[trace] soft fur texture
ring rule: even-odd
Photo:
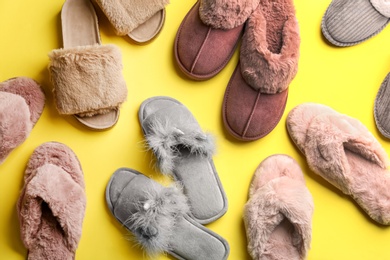
[[[44,107],[45,97],[41,87],[32,79],[24,77],[17,77],[0,83],[0,164],[3,163],[6,158],[10,153],[14,149],[25,141],[29,135],[33,127],[40,117]]]
[[[173,186],[169,187],[165,187],[160,190],[149,190],[145,195],[145,199],[136,203],[136,212],[128,218],[125,223],[136,237],[136,241],[149,255],[154,256],[160,253],[170,251],[170,240],[172,235],[172,231],[178,218],[182,217],[189,212],[189,208],[187,204],[187,200],[179,187]]]
[[[274,155],[265,159],[259,166],[256,171],[250,187],[249,195],[250,197],[244,209],[244,220],[248,242],[248,252],[254,260],[265,259],[292,260],[305,259],[311,242],[311,223],[314,205],[312,197],[305,185],[302,172],[298,164],[290,157],[286,155]]]
[[[371,4],[373,5],[376,10],[384,16],[390,18],[390,2],[387,0],[370,0]]]
[[[142,0],[95,0],[107,17],[114,28],[117,35],[124,35],[128,34],[140,25],[147,21],[150,18],[159,11],[163,9],[168,3],[169,5],[169,0],[150,0],[146,1]]]
[[[20,224],[21,239],[28,250],[28,259],[56,259],[60,260],[69,259],[73,259],[81,236],[82,226],[86,203],[86,196],[84,190],[84,182],[82,170],[79,161],[71,149],[63,144],[50,142],[43,144],[35,149],[29,161],[25,172],[24,181],[25,183],[18,201],[17,207]]]
[[[379,223],[390,225],[390,192],[388,188],[390,184],[390,175],[386,168],[389,164],[388,156],[380,144],[364,125],[357,120],[346,115],[341,114],[326,106],[318,104],[306,103],[298,106],[289,113],[287,120],[287,125],[290,136],[306,157],[309,167],[344,193],[352,196],[361,207],[367,212],[370,217]]]
[[[214,144],[214,140],[211,134],[195,131],[191,131],[181,130],[167,120],[162,122],[156,117],[149,126],[150,134],[145,135],[149,149],[153,151],[157,158],[160,171],[165,174],[172,174],[174,169],[176,160],[180,160],[181,154],[181,150],[186,150],[193,154],[197,154],[210,159],[214,153],[215,148]]]
[[[234,28],[244,23],[259,4],[259,0],[200,0],[200,4],[199,13],[201,19],[203,23],[212,27],[216,29],[225,29],[225,30]]]
[[[241,73],[246,82],[253,88],[267,94],[273,94],[281,92],[287,88],[297,73],[300,47],[300,39],[299,28],[295,13],[295,9],[292,0],[279,0],[275,1],[265,0],[261,0],[258,7],[249,18],[244,34],[240,53],[241,67]]]
[[[122,56],[119,48],[114,45],[91,45],[65,49],[53,50],[49,55],[50,59],[49,69],[51,76],[51,80],[54,87],[54,91],[57,109],[60,114],[70,115],[89,116],[106,113],[113,109],[117,108],[127,99],[127,89],[125,81],[122,74]]]

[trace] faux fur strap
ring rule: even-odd
[[[96,2],[100,7],[107,17],[114,28],[117,35],[124,35],[128,34],[140,25],[145,22],[155,14],[159,11],[163,9],[165,5],[169,4],[169,0],[104,0],[96,0]]]
[[[150,149],[153,151],[157,158],[159,168],[163,174],[171,174],[174,168],[176,160],[180,160],[183,150],[187,151],[192,154],[195,154],[209,158],[213,155],[215,147],[214,146],[214,141],[212,135],[207,133],[202,132],[196,129],[192,129],[184,124],[174,124],[166,118],[162,119],[157,117],[151,117],[144,121],[148,129],[146,136],[146,140]]]
[[[236,27],[244,23],[259,4],[259,0],[200,0],[199,14],[201,19],[203,23],[217,29],[231,29]]]
[[[67,49],[61,49],[52,51],[49,55],[50,59],[49,70],[51,74],[51,80],[54,86],[54,94],[57,108],[60,114],[72,115],[77,114],[83,116],[89,116],[105,113],[112,109],[116,108],[127,99],[127,89],[125,81],[122,75],[122,59],[120,49],[114,45],[91,45],[89,46],[83,46]]]
[[[292,242],[299,252],[301,257],[300,259],[304,259],[310,246],[311,236],[311,220],[314,206],[310,193],[306,187],[302,182],[284,176],[273,180],[258,189],[251,197],[245,207],[244,221],[248,237],[248,251],[253,259],[261,259],[267,248],[268,241],[273,230],[286,218],[294,227],[292,235]]]
[[[386,0],[370,0],[371,3],[376,10],[384,16],[388,18],[390,18],[390,1]]]
[[[40,230],[41,218],[49,217],[42,212],[42,204],[46,202],[51,212],[63,231],[67,246],[71,253],[75,251],[81,236],[81,228],[84,216],[86,200],[84,189],[72,179],[72,177],[61,168],[51,164],[46,164],[37,169],[34,177],[25,188],[24,195],[18,203],[19,212],[21,227],[20,229],[23,242],[26,243],[27,248],[45,249],[48,245],[40,244],[46,241],[44,236],[48,234],[49,230]],[[43,237],[37,236],[37,234],[43,235]]]

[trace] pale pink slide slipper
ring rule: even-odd
[[[0,83],[0,164],[2,164],[11,152],[25,141],[29,135],[32,129],[40,117],[44,107],[45,101],[45,96],[41,88],[38,83],[31,79],[26,77],[16,77]]]
[[[292,140],[305,156],[310,169],[338,188],[345,194],[351,196],[371,218],[381,224],[390,225],[390,174],[386,168],[389,164],[388,156],[382,146],[362,123],[356,119],[340,113],[325,105],[310,103],[304,103],[294,108],[287,117],[287,127]]]
[[[248,252],[254,260],[265,259],[292,260],[305,259],[310,246],[312,229],[313,201],[312,197],[305,184],[303,174],[297,162],[288,155],[277,154],[268,157],[258,166],[253,177],[249,191],[249,199],[244,209],[244,221],[248,243]]]

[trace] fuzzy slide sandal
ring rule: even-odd
[[[21,237],[24,244],[28,251],[28,255],[27,259],[35,260],[40,259],[63,260],[75,259],[75,252],[78,246],[82,231],[82,225],[86,204],[86,197],[84,189],[84,184],[83,173],[79,162],[76,156],[70,148],[60,143],[50,142],[43,144],[35,149],[28,163],[24,177],[24,186],[21,192],[17,205],[17,209],[19,218]]]
[[[237,1],[229,0],[199,0],[191,9],[182,22],[176,35],[174,48],[176,61],[183,73],[190,78],[196,80],[206,80],[218,74],[227,64],[234,52],[242,35],[245,21],[257,6],[260,0],[241,0]]]
[[[390,103],[390,73],[388,73],[386,77],[383,81],[378,92],[375,100],[374,109],[374,116],[376,125],[381,134],[386,137],[390,139],[390,115],[389,111]]]
[[[191,217],[200,223],[205,224],[213,221],[221,217],[227,210],[228,204],[226,196],[212,160],[212,156],[214,151],[214,143],[211,135],[203,132],[196,120],[189,110],[182,104],[178,101],[172,98],[159,96],[147,99],[141,105],[139,111],[139,120],[143,130],[149,149],[153,151],[157,159],[158,166],[161,172],[172,176],[183,185],[184,191],[188,198],[191,209]]]
[[[114,45],[101,45],[96,14],[93,6],[89,0],[66,0],[62,8],[61,14],[63,41],[63,49],[54,50],[49,54],[50,60],[49,69],[51,76],[51,80],[54,87],[54,95],[58,112],[62,115],[75,115],[76,119],[87,127],[97,130],[107,129],[115,125],[119,117],[119,106],[127,99],[127,89],[125,81],[122,74],[122,58],[120,49]]]
[[[119,222],[127,228],[135,237],[138,244],[151,256],[155,256],[160,253],[166,252],[178,259],[205,260],[218,260],[227,259],[229,252],[229,245],[222,237],[194,221],[187,215],[189,208],[185,197],[177,187],[173,186],[169,187],[165,187],[134,170],[125,168],[120,168],[114,173],[109,182],[106,189],[106,202],[111,212]]]
[[[248,251],[253,260],[267,259],[290,260],[298,260],[305,259],[311,242],[312,224],[312,216],[314,207],[312,197],[306,186],[301,169],[295,160],[289,156],[285,155],[274,155],[265,159],[256,170],[250,186],[249,195],[249,199],[244,209],[244,220],[248,242]]]
[[[140,0],[95,0],[101,9],[103,11],[114,28],[116,34],[121,36],[128,35],[133,40],[139,43],[144,43],[149,41],[155,37],[161,30],[164,24],[166,12],[165,11],[165,6],[169,4],[169,0],[150,0],[146,1]]]
[[[355,45],[367,40],[376,35],[384,29],[390,21],[390,2],[386,0],[333,0],[327,9],[322,19],[321,28],[322,32],[325,37],[331,44],[342,47]]]
[[[390,224],[390,175],[386,168],[389,164],[388,156],[380,144],[362,123],[355,119],[339,113],[325,105],[309,103],[304,103],[294,108],[288,115],[287,124],[288,131],[293,141],[305,156],[310,169],[338,188],[345,194],[351,196],[371,218],[381,224],[388,225]]]
[[[45,100],[45,96],[41,88],[38,83],[31,79],[26,77],[16,77],[0,83],[0,164],[2,164],[11,152],[25,141],[29,135],[32,129],[40,117],[44,108]]]
[[[279,122],[284,112],[288,95],[288,86],[297,73],[300,45],[299,27],[295,14],[295,9],[292,0],[279,0],[275,1],[261,0],[258,7],[249,18],[243,38],[240,55],[240,61],[229,82],[225,93],[222,110],[224,126],[232,136],[243,141],[251,141],[259,139],[265,136],[273,130]]]

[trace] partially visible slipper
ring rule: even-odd
[[[150,0],[146,1],[138,0],[121,0],[117,1],[105,0],[95,0],[114,28],[116,34],[121,36],[128,35],[133,40],[139,43],[144,43],[149,41],[156,37],[161,30],[164,24],[166,15],[165,6],[169,4],[169,0]]]
[[[39,84],[30,78],[24,77],[16,77],[0,83],[0,164],[2,164],[11,152],[25,141],[29,135],[31,131],[43,112],[45,101],[45,96]]]
[[[388,156],[382,146],[362,123],[356,119],[340,113],[325,105],[310,103],[304,103],[291,110],[287,118],[287,128],[290,136],[298,148],[305,155],[309,168],[347,195],[351,196],[370,217],[377,222],[384,225],[390,225],[390,192],[388,188],[390,184],[390,173],[387,169],[389,162]]]
[[[270,156],[263,161],[261,163],[256,170],[250,186],[249,195],[249,199],[245,206],[244,213],[244,220],[248,243],[247,249],[252,259],[257,260],[263,259],[294,260],[298,260],[305,259],[311,243],[312,227],[312,218],[314,206],[312,197],[305,184],[302,171],[296,161],[289,156],[280,154]]]
[[[389,1],[385,0],[332,0],[322,19],[321,28],[322,32],[325,37],[331,44],[342,47],[355,45],[367,40],[381,32],[387,25],[390,21],[390,5]]]
[[[176,35],[174,48],[176,61],[179,67],[184,74],[190,78],[196,80],[206,80],[212,78],[222,70],[227,64],[231,58],[241,38],[245,22],[249,16],[258,5],[259,0],[243,0],[237,1],[227,0],[199,0],[191,9],[183,20]]]
[[[148,255],[153,256],[163,253],[167,253],[178,259],[207,260],[222,260],[227,259],[229,252],[229,246],[225,239],[191,219],[187,214],[189,210],[185,196],[182,194],[180,189],[174,186],[166,187],[160,184],[132,169],[124,168],[119,168],[112,176],[106,188],[106,200],[108,207],[111,212],[120,223],[134,235],[135,241],[145,250]]]
[[[279,0],[275,1],[261,0],[257,9],[252,13],[247,22],[240,52],[240,60],[228,84],[223,101],[222,111],[224,126],[233,137],[243,141],[254,141],[267,135],[277,126],[284,112],[287,101],[289,85],[297,73],[300,48],[300,41],[299,26],[296,18],[294,5],[292,0]]]
[[[50,60],[49,69],[52,83],[54,87],[54,94],[56,107],[60,115],[74,115],[77,120],[84,125],[92,129],[99,130],[107,129],[113,127],[117,122],[119,117],[120,105],[127,99],[127,89],[125,81],[122,74],[122,58],[120,49],[116,46],[111,44],[107,45],[101,45],[97,19],[95,11],[93,6],[89,0],[66,0],[62,8],[61,14],[63,41],[63,49],[54,50],[49,54]]]
[[[374,105],[374,116],[376,125],[381,134],[386,137],[390,139],[390,113],[389,109],[390,105],[390,72],[385,78],[382,83],[377,94]]]
[[[80,163],[72,150],[64,144],[52,142],[47,142],[36,148],[31,156],[26,169],[24,177],[24,184],[17,204],[17,208],[20,225],[20,231],[22,240],[28,251],[27,259],[31,260],[42,259],[60,260],[69,259],[75,259],[75,254],[81,235],[86,203],[86,199],[83,174]]]
[[[190,111],[181,103],[173,98],[158,96],[145,100],[141,105],[139,111],[139,120],[145,136],[148,148],[153,151],[157,159],[157,165],[162,173],[172,176],[183,185],[184,191],[188,198],[191,209],[191,217],[202,224],[209,223],[219,218],[225,214],[227,210],[228,204],[226,196],[213,162],[212,157],[214,150],[214,142],[211,135],[203,132],[198,123]]]

